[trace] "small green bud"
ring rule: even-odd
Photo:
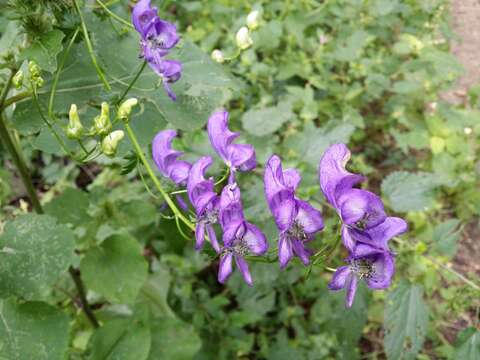
[[[80,120],[77,110],[77,106],[74,104],[72,104],[69,113],[69,123],[66,130],[66,134],[69,139],[79,139],[82,137],[83,133],[83,126]]]
[[[129,118],[133,107],[137,105],[139,101],[135,98],[130,98],[123,102],[120,106],[117,115],[119,119],[126,121],[128,121]]]
[[[18,89],[19,89],[22,87],[24,78],[24,75],[22,70],[19,70],[14,76],[12,80],[13,85]]]
[[[253,41],[250,35],[249,30],[248,28],[244,26],[245,27],[240,28],[237,33],[236,36],[236,43],[238,47],[242,50],[245,50],[250,47],[253,43]]]
[[[28,67],[30,75],[30,79],[33,85],[34,85],[39,88],[43,86],[44,82],[43,78],[41,76],[41,70],[39,66],[33,61],[28,62]]]
[[[115,130],[106,136],[102,141],[101,146],[102,152],[106,155],[110,157],[113,157],[116,153],[119,142],[124,138],[124,132],[121,130]]]
[[[249,29],[254,30],[258,28],[260,23],[261,15],[259,11],[255,10],[248,14],[246,21],[246,23]]]
[[[110,119],[109,111],[109,107],[108,103],[104,102],[102,102],[101,107],[101,113],[100,115],[95,117],[94,120],[94,132],[99,135],[104,136],[109,133],[112,127],[112,125]]]

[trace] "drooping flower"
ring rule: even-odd
[[[344,288],[346,289],[346,307],[351,307],[353,303],[358,283],[358,280],[364,280],[369,288],[374,289],[384,289],[389,287],[395,270],[393,255],[388,251],[382,250],[367,244],[359,243],[351,254],[346,260],[348,265],[339,267],[334,274],[328,288],[335,291]]]
[[[178,133],[174,130],[162,130],[154,138],[152,144],[152,156],[155,163],[162,175],[171,179],[176,185],[186,185],[191,166],[189,162],[177,159],[184,153],[172,149],[172,143],[173,139]]]
[[[265,236],[260,229],[245,220],[241,200],[239,186],[235,183],[230,183],[225,186],[221,194],[219,206],[219,218],[223,233],[223,241],[224,245],[220,261],[218,279],[220,283],[226,282],[233,270],[232,265],[234,259],[245,281],[250,287],[254,284],[247,263],[243,257],[248,254],[261,255],[266,253],[268,249],[268,244]]]
[[[233,183],[235,178],[235,171],[248,171],[254,169],[256,166],[256,158],[255,151],[252,145],[248,144],[234,144],[233,141],[240,135],[239,133],[230,131],[228,127],[228,117],[229,115],[227,111],[221,110],[213,113],[208,120],[207,129],[210,141],[213,148],[231,170],[229,183]]]
[[[220,247],[218,243],[213,224],[217,223],[218,219],[218,213],[219,197],[214,190],[214,182],[212,178],[205,180],[205,173],[207,169],[212,163],[212,158],[208,156],[204,156],[198,160],[193,164],[189,173],[187,185],[187,192],[191,203],[195,209],[197,217],[196,230],[195,228],[196,242],[195,248],[198,250],[202,248],[205,240],[205,231],[206,231],[213,247],[218,254],[220,251]]]
[[[308,202],[300,200],[295,196],[295,192],[301,179],[300,174],[294,169],[283,170],[281,160],[278,156],[274,155],[267,161],[264,177],[264,188],[267,201],[274,218],[279,231],[278,255],[281,269],[285,268],[288,263],[294,255],[298,256],[305,265],[309,264],[310,251],[305,246],[309,241],[313,240],[314,235],[323,229],[324,225],[321,213],[312,207]]]
[[[140,0],[135,6],[132,12],[132,23],[141,36],[140,42],[142,51],[142,57],[147,61],[149,65],[162,79],[163,85],[168,95],[172,100],[176,101],[176,96],[169,85],[180,79],[182,67],[180,62],[172,60],[165,60],[164,58],[169,52],[178,42],[180,38],[178,35],[175,25],[158,17],[157,8],[150,6],[150,0]]]
[[[350,158],[350,152],[345,144],[334,144],[326,151],[320,162],[319,176],[321,189],[329,202],[337,211],[342,221],[342,237],[345,247],[352,252],[357,241],[361,241],[379,247],[383,246],[379,240],[379,234],[387,234],[391,237],[398,235],[406,231],[407,225],[403,219],[392,217],[387,217],[382,200],[376,195],[366,190],[353,188],[365,179],[362,176],[348,172],[345,168],[346,164]]]

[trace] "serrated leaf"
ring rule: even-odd
[[[251,134],[258,137],[268,135],[273,133],[294,116],[291,103],[287,102],[283,102],[278,105],[273,107],[269,107],[257,110],[252,109],[243,114],[242,120],[243,128]]]
[[[22,304],[18,304],[12,299],[0,301],[0,359],[13,360],[33,359],[38,360],[61,360],[65,359],[69,340],[69,319],[66,314],[47,304],[42,302],[27,302]]]
[[[434,229],[432,237],[432,241],[434,245],[434,248],[442,254],[451,257],[455,256],[456,250],[456,243],[460,236],[461,227],[459,229],[460,220],[456,219],[450,219],[446,221],[437,225]]]
[[[48,291],[58,278],[74,261],[74,236],[71,230],[64,225],[59,225],[53,217],[46,215],[27,214],[16,219],[6,225],[4,234],[0,238],[0,247],[6,250],[0,256],[0,297],[4,298],[8,296],[15,295],[30,299],[36,299]]]
[[[480,330],[470,327],[459,333],[457,339],[456,343],[454,359],[469,360],[476,360],[480,359]]]
[[[187,324],[180,320],[169,318],[160,318],[152,321],[151,325],[152,335],[152,340],[151,353],[147,360],[161,360],[165,359],[186,360],[191,360],[201,347],[201,341],[197,334],[194,330],[191,325]]]
[[[67,188],[63,193],[44,206],[45,213],[54,217],[58,220],[59,223],[70,224],[77,226],[84,224],[90,220],[90,216],[88,214],[89,199],[88,194],[78,189],[71,188]]]
[[[384,346],[389,360],[411,360],[415,359],[423,344],[427,330],[428,318],[427,306],[424,302],[423,297],[423,288],[419,285],[413,285],[403,281],[399,286],[389,293],[385,313],[384,325],[386,333],[384,339]]]
[[[91,340],[92,353],[88,359],[92,360],[144,360],[148,358],[151,342],[151,335],[150,328],[136,319],[117,319],[108,322],[95,332]]]
[[[82,276],[88,288],[104,296],[111,302],[122,303],[130,303],[134,301],[140,289],[143,285],[147,277],[147,263],[142,254],[142,248],[138,242],[131,236],[127,234],[116,234],[104,240],[100,246],[95,248],[90,249],[82,260],[80,266]]]
[[[437,176],[431,173],[420,172],[416,173],[411,173],[402,171],[398,171],[387,176],[383,181],[381,186],[382,192],[387,198],[392,209],[399,212],[414,211],[424,211],[433,205],[435,199],[433,190],[441,184]]]
[[[62,49],[62,41],[65,36],[60,30],[53,30],[43,34],[37,39],[27,48],[20,52],[19,57],[22,60],[34,60],[40,67],[40,68],[51,73],[55,71],[57,67],[57,62],[56,57]]]
[[[296,157],[316,167],[318,166],[320,159],[326,149],[331,145],[337,143],[347,143],[355,128],[353,125],[346,123],[341,123],[331,122],[321,128],[316,128],[312,123],[308,123],[302,132],[296,134],[286,139],[285,144],[286,151],[294,152]]]

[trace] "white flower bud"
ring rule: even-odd
[[[468,127],[465,127],[464,130],[465,135],[469,135],[473,132],[472,128]]]
[[[211,57],[215,62],[222,63],[225,61],[223,53],[221,50],[216,49],[212,51],[211,56]]]
[[[24,75],[22,70],[19,70],[14,76],[12,80],[13,85],[18,89],[22,87],[24,78]]]
[[[123,102],[120,106],[117,114],[118,118],[127,121],[129,118],[133,107],[137,105],[139,101],[135,98],[130,98]]]
[[[117,150],[119,142],[124,138],[124,132],[121,130],[115,130],[106,136],[102,141],[101,146],[102,152],[106,155],[110,157],[114,156]]]
[[[80,139],[83,133],[83,126],[80,120],[77,110],[77,106],[74,104],[72,104],[69,113],[69,123],[66,130],[66,134],[69,139]]]
[[[236,43],[239,48],[243,50],[244,50],[250,47],[253,43],[253,41],[250,35],[249,31],[247,27],[243,27],[238,30],[238,31],[236,35]]]
[[[255,10],[248,14],[246,21],[246,23],[249,29],[253,30],[259,27],[260,20],[261,16],[259,11]]]
[[[109,111],[109,107],[108,103],[104,102],[102,102],[101,107],[101,114],[94,119],[94,130],[96,134],[103,136],[110,132],[112,125],[110,121]]]

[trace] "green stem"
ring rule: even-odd
[[[31,91],[26,91],[21,93],[20,93],[10,97],[3,102],[3,106],[0,106],[0,111],[2,111],[8,107],[9,106],[24,99],[28,98],[33,95]]]
[[[117,102],[117,105],[121,104],[121,103],[127,95],[128,93],[131,89],[140,76],[141,74],[144,70],[147,63],[145,60],[137,73],[130,83],[127,88],[124,92],[120,98]]]
[[[95,1],[114,19],[120,22],[126,26],[132,29],[134,29],[134,28],[131,23],[122,18],[111,11],[102,1],[98,0]]]
[[[195,230],[195,226],[187,219],[177,207],[170,197],[165,191],[146,158],[140,145],[133,131],[128,122],[125,122],[125,128],[130,139],[134,147],[138,157],[139,157],[147,172],[147,173],[152,180],[155,186],[162,196],[174,214],[178,218],[193,231]]]
[[[87,47],[90,56],[93,64],[96,70],[98,76],[103,83],[105,88],[110,91],[111,89],[110,85],[107,80],[103,72],[103,71],[99,65],[95,56],[93,48],[84,19],[80,8],[78,4],[77,0],[73,0],[74,5],[78,14],[80,18],[82,30]]]
[[[53,119],[53,111],[54,99],[56,94],[56,90],[60,76],[74,42],[80,30],[81,29],[77,28],[72,36],[58,67],[54,80],[52,84],[51,90],[48,107],[48,116]]]

